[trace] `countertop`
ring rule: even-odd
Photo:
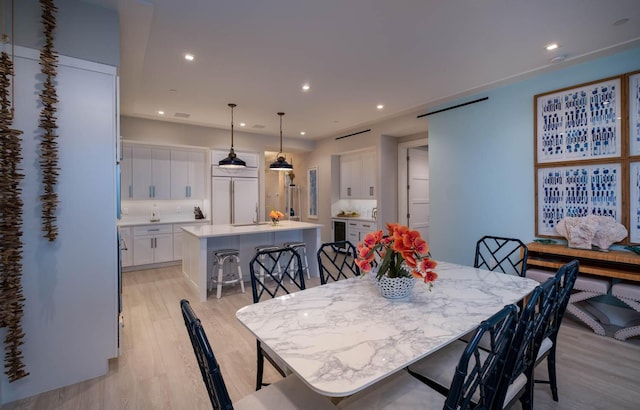
[[[376,220],[370,217],[365,217],[361,216],[357,217],[351,217],[337,216],[333,216],[332,219],[338,219],[347,221],[350,220],[360,221],[367,222],[376,222]]]
[[[191,215],[185,213],[183,214],[174,214],[165,216],[161,216],[160,220],[156,222],[151,222],[149,216],[124,216],[117,222],[117,226],[121,227],[134,226],[146,225],[188,223],[201,224],[203,223],[210,224],[210,219],[201,219],[197,220]]]
[[[222,225],[199,225],[183,227],[183,231],[199,238],[219,237],[228,236],[246,235],[250,234],[297,230],[320,228],[324,225],[319,224],[293,221],[281,221],[277,226],[270,223],[254,224],[244,226]]]

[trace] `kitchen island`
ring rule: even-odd
[[[249,264],[256,252],[255,247],[261,245],[275,244],[280,245],[285,242],[302,241],[306,243],[308,257],[309,271],[312,276],[318,276],[316,253],[321,244],[320,231],[323,225],[311,223],[292,221],[282,221],[277,225],[266,223],[243,225],[204,225],[183,227],[183,254],[182,269],[184,274],[198,290],[201,301],[207,301],[207,279],[213,270],[212,253],[215,249],[231,248],[238,249],[244,281],[250,281],[250,275]]]

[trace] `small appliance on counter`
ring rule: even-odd
[[[154,203],[153,209],[151,215],[150,222],[159,222],[160,220],[159,210],[158,209],[156,205]]]
[[[200,208],[201,207],[196,206],[195,208],[194,206],[194,215],[196,220],[203,219],[205,219],[205,217],[203,213]]]

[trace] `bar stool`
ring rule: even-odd
[[[264,284],[265,274],[265,268],[264,266],[266,262],[266,255],[261,255],[260,260],[261,264],[259,274],[260,282]],[[279,249],[278,246],[271,244],[273,245],[260,245],[255,247],[256,253],[263,251],[273,251]],[[283,271],[280,265],[279,259],[275,263],[277,264],[276,269],[270,270],[275,273],[276,271],[282,278]]]
[[[306,248],[306,243],[298,241],[299,242],[286,242],[282,245],[286,248],[289,248],[294,250],[300,254],[303,266],[302,267],[302,271],[306,271],[307,278],[310,278]],[[298,268],[295,265],[295,258],[293,261],[294,265],[293,267],[294,271]]]
[[[242,274],[239,257],[239,250],[235,249],[220,249],[212,252],[214,257],[213,264],[214,266],[211,279],[209,283],[209,292],[213,289],[215,283],[217,286],[217,293],[216,297],[220,299],[223,285],[232,284],[239,282],[241,286],[242,293],[245,292]],[[227,261],[227,265],[234,262],[236,266],[236,273],[225,271],[224,266]],[[217,266],[217,276],[215,272]]]
[[[640,312],[640,286],[627,283],[615,283],[612,288],[611,294],[638,312]],[[613,338],[625,341],[627,338],[640,335],[640,323],[636,320],[634,320],[629,323],[625,324],[625,327],[616,331]]]

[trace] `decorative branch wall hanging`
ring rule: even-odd
[[[42,22],[44,26],[45,43],[40,52],[41,71],[46,77],[42,91],[40,95],[43,107],[40,116],[40,126],[44,131],[41,142],[40,157],[40,163],[43,179],[43,185],[44,193],[40,196],[42,204],[42,229],[46,238],[50,241],[54,241],[58,233],[58,228],[56,222],[56,213],[58,202],[58,196],[55,190],[59,173],[58,158],[57,136],[55,132],[57,128],[56,107],[58,100],[54,84],[58,59],[53,46],[53,32],[56,26],[55,14],[57,10],[54,4],[54,0],[40,0],[42,11]]]
[[[0,53],[0,325],[7,328],[5,339],[5,371],[10,382],[15,381],[27,376],[20,346],[23,344],[24,333],[22,327],[24,299],[21,280],[22,272],[22,204],[20,183],[25,176],[20,173],[21,151],[21,131],[12,129],[13,117],[13,102],[9,99],[15,94],[9,90],[14,85],[13,46],[11,58],[4,48]],[[2,0],[2,26],[7,27],[4,23],[5,9],[5,1]],[[3,47],[10,41],[4,32],[2,38]],[[13,20],[11,26],[13,31]]]

